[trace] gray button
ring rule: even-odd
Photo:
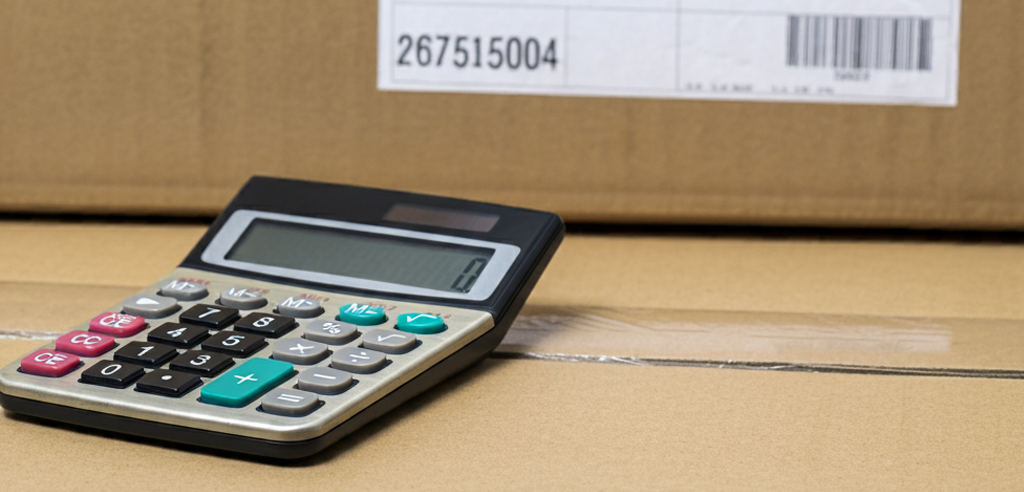
[[[264,396],[261,401],[261,407],[264,412],[280,415],[293,416],[300,416],[308,414],[319,407],[319,399],[316,394],[305,391],[293,389],[285,389],[279,388],[271,391]]]
[[[324,344],[299,338],[288,338],[275,341],[273,347],[273,359],[304,365],[314,364],[325,358],[328,354],[328,347]]]
[[[139,316],[146,318],[161,318],[177,311],[180,307],[175,299],[156,295],[141,294],[133,296],[125,300],[123,304],[123,310],[128,314]]]
[[[376,351],[357,348],[355,347],[346,347],[334,353],[331,364],[333,368],[359,374],[367,374],[379,370],[385,365],[386,361],[384,354]]]
[[[198,300],[207,296],[208,292],[205,285],[195,282],[184,280],[173,280],[162,287],[159,293],[161,295],[173,298],[182,301]]]
[[[267,300],[264,297],[264,290],[260,289],[237,287],[232,287],[221,292],[219,301],[223,305],[239,309],[248,310],[257,309],[267,304]]]
[[[298,387],[301,389],[321,394],[336,394],[342,392],[352,384],[353,380],[352,375],[347,372],[325,367],[313,367],[301,373],[298,379]]]
[[[319,316],[323,311],[319,301],[296,296],[292,296],[278,303],[277,308],[278,312],[284,315],[299,318],[309,318]]]
[[[349,342],[355,339],[359,334],[356,326],[345,322],[329,320],[317,320],[309,323],[306,327],[303,334],[304,338],[332,345],[341,345]]]
[[[391,354],[400,354],[408,352],[417,346],[417,340],[415,335],[394,330],[380,329],[376,329],[366,332],[363,336],[363,347]]]

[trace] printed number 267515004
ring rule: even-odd
[[[437,67],[453,66],[459,69],[470,68],[487,68],[495,70],[536,70],[546,68],[554,70],[558,63],[555,39],[541,40],[534,37],[502,36],[489,37],[441,34],[433,35],[422,34],[417,36],[409,34],[402,34],[397,37],[398,49],[397,66]]]

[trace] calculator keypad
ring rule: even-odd
[[[133,416],[141,412],[151,420],[218,431],[274,439],[288,434],[294,426],[279,419],[298,419],[312,426],[336,425],[430,366],[423,361],[446,356],[473,338],[453,344],[472,330],[475,336],[493,325],[489,315],[471,310],[439,307],[455,316],[443,334],[422,334],[397,329],[398,319],[440,317],[427,306],[408,302],[361,299],[349,295],[307,291],[265,282],[249,287],[233,287],[234,277],[180,268],[157,284],[58,338],[56,349],[41,349],[24,358],[16,367],[29,384],[55,396],[48,400],[59,404],[70,401],[74,406],[100,412],[121,411]],[[149,306],[145,299],[172,301],[176,311],[149,325],[159,311],[141,315],[119,311],[127,304]],[[248,363],[281,364],[288,370],[267,372]],[[221,292],[221,298],[213,303],[209,292]],[[48,391],[45,380],[57,385]],[[316,432],[300,439],[316,437]]]

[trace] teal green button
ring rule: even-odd
[[[294,371],[292,364],[280,361],[261,358],[254,358],[228,372],[217,379],[202,387],[201,398],[202,402],[229,407],[241,407],[246,405],[268,391],[290,378]]]
[[[446,329],[445,323],[441,317],[433,314],[419,313],[406,313],[398,316],[396,322],[396,328],[399,330],[417,334],[433,334],[441,332]]]
[[[352,324],[362,326],[377,325],[385,322],[386,318],[383,307],[373,306],[366,304],[351,303],[340,308],[340,313],[338,316],[338,320]]]

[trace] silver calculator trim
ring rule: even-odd
[[[210,264],[286,278],[291,278],[341,287],[349,287],[381,292],[473,301],[486,300],[491,296],[520,253],[520,248],[514,245],[386,227],[252,210],[242,209],[234,212],[225,223],[200,256],[203,261]],[[226,256],[254,219],[264,219],[360,232],[481,248],[494,250],[494,254],[469,292],[458,293],[338,275],[230,260]]]

